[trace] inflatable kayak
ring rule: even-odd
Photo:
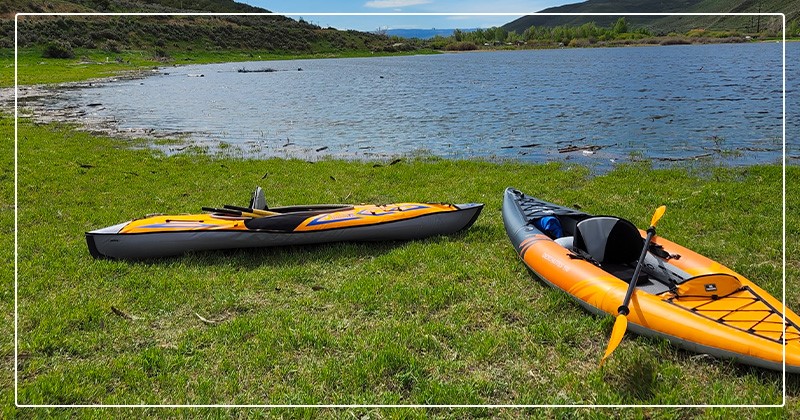
[[[628,328],[638,334],[664,338],[681,348],[772,370],[783,370],[784,351],[787,372],[800,373],[800,318],[778,300],[744,277],[721,264],[656,235],[650,244],[629,305]],[[615,316],[631,281],[635,267],[644,247],[646,234],[624,219],[606,216],[595,216],[530,197],[515,189],[509,188],[505,191],[502,212],[506,231],[520,257],[530,270],[551,286],[565,291],[584,307],[595,314],[609,314]]]
[[[470,227],[481,212],[484,204],[402,203],[379,205],[308,205],[267,208],[261,190],[257,189],[249,207],[226,206],[222,208],[202,208],[208,213],[180,215],[155,215],[88,232],[86,238],[90,254],[97,258],[128,259],[142,259],[177,255],[190,251],[314,244],[318,243],[352,241],[379,241],[419,239],[435,235],[450,234]]]

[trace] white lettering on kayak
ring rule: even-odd
[[[542,254],[543,259],[544,259],[551,263],[565,272],[568,272],[570,269],[564,262],[559,260],[555,257],[549,254],[545,253]]]

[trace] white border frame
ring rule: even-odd
[[[58,404],[20,404],[18,398],[19,367],[18,354],[18,160],[18,24],[20,16],[286,16],[455,16],[525,16],[530,15],[553,16],[752,16],[766,16],[781,17],[782,21],[782,154],[782,283],[783,322],[785,326],[786,298],[786,16],[782,13],[540,13],[532,12],[510,13],[392,13],[294,13],[272,12],[270,13],[16,13],[14,20],[14,279],[14,403],[17,408],[684,408],[782,408],[786,406],[787,395],[786,348],[784,335],[782,382],[783,393],[782,404],[762,405],[726,405],[722,404],[712,405],[695,404],[691,405],[646,405],[624,404],[605,405],[573,404],[544,405],[540,404],[504,404],[490,405],[474,404],[439,405],[357,404],[320,404],[316,405],[258,404],[237,405],[233,404],[159,404],[155,405],[143,404],[76,404],[72,405]]]

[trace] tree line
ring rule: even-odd
[[[592,22],[576,26],[564,25],[552,27],[542,26],[532,26],[521,33],[506,30],[501,27],[495,27],[484,29],[466,30],[456,29],[450,37],[438,36],[429,41],[434,48],[450,50],[469,50],[489,46],[514,45],[551,46],[589,46],[596,43],[615,42],[632,42],[638,40],[661,43],[688,43],[694,40],[740,42],[746,39],[745,34],[729,30],[717,30],[695,29],[683,34],[671,33],[665,36],[657,36],[645,27],[632,27],[625,17],[620,17],[612,26],[602,27]],[[787,23],[787,37],[793,38],[800,37],[800,22],[794,20]],[[779,33],[766,33],[757,35],[779,36]]]

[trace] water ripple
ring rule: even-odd
[[[235,72],[235,67],[264,67],[264,63],[197,65],[168,69],[171,74],[65,92],[56,107],[77,107],[97,117],[117,119],[121,129],[147,129],[190,132],[192,141],[240,146],[243,154],[260,157],[301,155],[307,159],[319,155],[358,158],[413,153],[423,150],[445,157],[499,157],[541,162],[558,157],[590,162],[620,160],[633,155],[678,158],[698,155],[697,144],[712,136],[726,148],[742,152],[717,156],[726,163],[741,164],[777,160],[781,150],[750,150],[754,142],[782,137],[782,64],[780,44],[749,44],[639,48],[587,49],[450,54],[428,56],[280,61],[268,63],[277,72],[244,74]],[[560,153],[557,146],[566,139],[580,139],[602,149],[602,153]],[[787,130],[798,138],[800,123],[787,118]],[[797,109],[796,87],[789,85],[790,105]],[[790,55],[800,53],[800,45],[786,45]],[[202,72],[203,78],[185,76]]]

